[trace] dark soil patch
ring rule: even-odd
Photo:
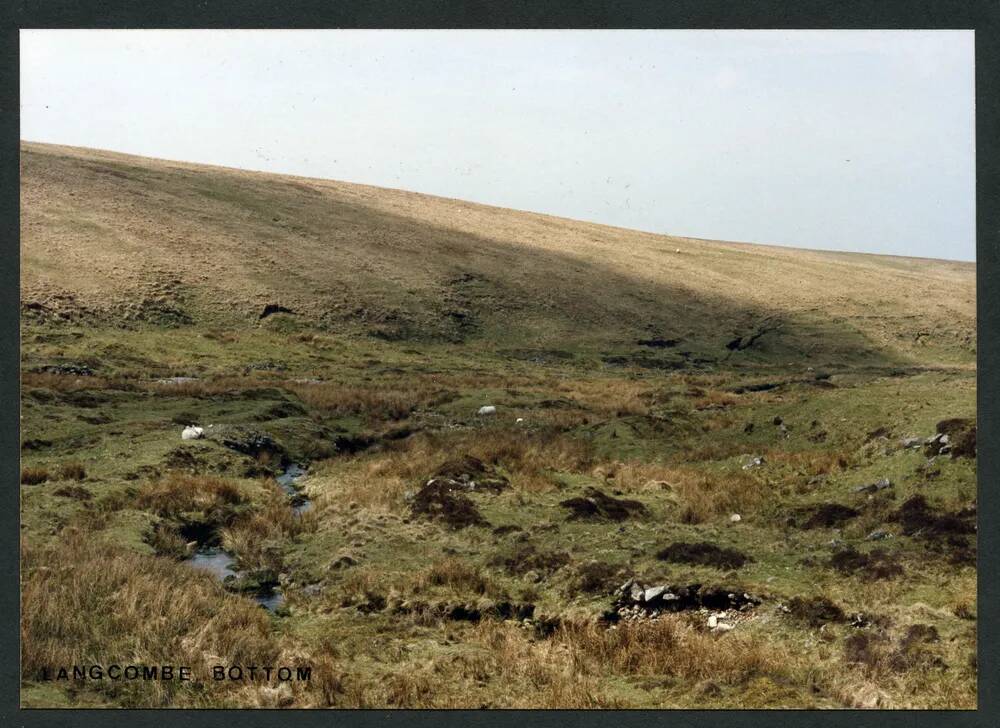
[[[852,547],[848,547],[835,552],[828,563],[831,567],[845,574],[858,574],[875,579],[887,579],[902,575],[903,569],[896,559],[883,549],[876,549],[867,554],[858,551]]]
[[[568,593],[580,593],[593,594],[606,592],[614,586],[618,572],[618,568],[610,564],[596,561],[591,561],[580,565],[576,568],[576,572],[568,587]]]
[[[355,454],[371,448],[380,442],[377,437],[366,435],[341,435],[334,438],[333,443],[336,448],[337,452],[347,454]]]
[[[512,574],[520,576],[532,571],[547,575],[552,573],[570,562],[570,555],[562,551],[541,551],[532,543],[523,541],[516,544],[511,552],[496,555],[490,560],[489,565],[500,567]]]
[[[901,525],[903,534],[928,539],[938,539],[956,535],[975,534],[975,511],[942,512],[934,510],[922,494],[913,496],[903,503],[898,510],[891,516],[891,520],[898,521]]]
[[[736,394],[740,394],[767,391],[775,389],[782,386],[783,382],[765,382],[763,383],[749,384],[736,386],[729,389],[729,391]]]
[[[28,439],[21,443],[21,449],[31,451],[48,448],[52,446],[52,441],[41,439]]]
[[[266,304],[259,315],[258,320],[262,320],[272,315],[279,313],[294,314],[293,310],[279,304]]]
[[[263,421],[293,417],[302,417],[307,415],[306,409],[301,405],[294,402],[285,401],[274,405],[257,415],[255,419],[259,421]]]
[[[638,345],[653,348],[671,348],[677,345],[681,341],[678,339],[664,339],[660,337],[654,337],[649,339],[643,339],[636,342]]]
[[[860,512],[853,508],[836,503],[822,503],[799,511],[800,515],[805,518],[800,528],[804,529],[823,528],[829,528],[837,526],[860,515]]]
[[[967,418],[950,418],[937,423],[936,429],[938,433],[949,436],[950,454],[953,459],[961,457],[976,458],[976,444],[977,426],[975,420]]]
[[[442,521],[452,528],[457,529],[475,525],[482,526],[490,526],[470,498],[457,491],[451,481],[444,479],[432,479],[429,483],[421,488],[414,497],[411,504],[411,512],[414,517],[423,517]]]
[[[695,564],[710,566],[722,569],[735,569],[754,559],[737,550],[729,548],[722,548],[707,542],[688,543],[682,542],[676,542],[657,552],[656,557],[660,560],[671,562]]]
[[[614,498],[593,487],[587,487],[583,497],[573,498],[561,501],[559,505],[570,510],[569,520],[603,520],[620,521],[634,516],[643,515],[648,511],[641,502],[635,500]]]
[[[820,596],[812,597],[793,597],[788,604],[789,611],[792,617],[813,627],[819,627],[828,622],[844,622],[846,617],[842,609],[828,598]]]

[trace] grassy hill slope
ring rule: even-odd
[[[769,358],[803,357],[817,362],[854,360],[971,363],[974,358],[975,302],[974,264],[802,250],[670,237],[388,189],[142,158],[107,152],[29,143],[22,145],[22,297],[29,313],[65,309],[69,315],[128,321],[219,323],[254,322],[270,303],[295,311],[294,322],[397,339],[614,346],[645,338],[680,339],[680,346],[709,359],[728,357],[726,344],[765,330],[743,353]]]

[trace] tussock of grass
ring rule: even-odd
[[[172,561],[116,549],[80,533],[68,533],[43,548],[25,546],[22,550],[21,638],[22,644],[22,669],[27,679],[36,679],[43,669],[125,660],[144,665],[190,665],[209,675],[212,664],[274,664],[282,649],[271,634],[267,617],[253,602],[225,595],[213,579]],[[190,705],[199,703],[197,695],[176,696],[178,682],[103,681],[96,687],[124,706],[171,706],[175,697]],[[224,686],[217,690],[237,689]]]
[[[24,485],[36,485],[47,481],[50,477],[50,473],[46,468],[34,467],[28,467],[22,469],[20,477],[20,483]]]
[[[171,473],[160,480],[149,483],[140,490],[137,497],[137,503],[140,507],[148,509],[163,517],[171,517],[186,512],[198,511],[203,512],[216,511],[247,502],[247,497],[234,480],[218,477]]]

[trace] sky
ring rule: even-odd
[[[392,187],[672,235],[972,261],[975,249],[974,32],[966,31],[213,31],[21,30],[21,139],[113,150],[140,155]]]

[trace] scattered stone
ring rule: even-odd
[[[464,490],[474,492],[490,492],[495,494],[501,492],[509,487],[509,481],[494,468],[488,466],[478,459],[470,456],[447,461],[437,468],[436,472],[425,485],[429,485],[438,480],[447,481],[448,485],[456,490]]]
[[[477,414],[481,416],[494,415],[497,413],[496,407],[492,405],[487,405],[479,407]]]
[[[893,485],[888,478],[882,478],[873,483],[859,486],[853,488],[853,492],[858,493],[874,493],[878,491],[890,488]]]
[[[917,437],[907,437],[902,439],[900,445],[905,449],[919,448],[922,443],[923,445],[924,439]]]
[[[615,594],[616,614],[622,615],[622,609],[636,615],[665,612],[675,612],[700,609],[745,611],[760,604],[760,599],[739,590],[730,590],[723,587],[704,587],[700,584],[693,584],[685,586],[671,585],[645,585],[631,578],[619,587]],[[647,593],[653,598],[647,600]]]
[[[61,364],[47,365],[34,368],[31,371],[35,373],[46,373],[67,376],[94,376],[95,372],[92,368],[84,364],[71,363]]]
[[[743,470],[748,470],[753,468],[762,466],[766,461],[763,456],[752,456],[750,460],[745,464],[742,467]]]
[[[729,519],[731,523],[737,523],[741,522],[742,518],[740,514],[736,513],[735,513],[731,515]]]
[[[878,529],[873,531],[867,535],[865,540],[870,541],[875,541],[887,539],[892,538],[893,534],[890,532],[882,529]]]
[[[667,591],[667,586],[655,586],[649,588],[644,591],[643,600],[645,602],[652,602]]]

